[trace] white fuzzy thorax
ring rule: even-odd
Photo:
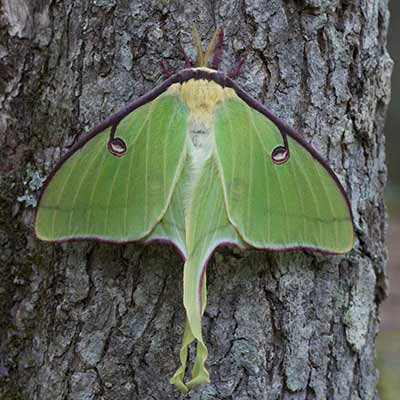
[[[214,146],[214,122],[216,107],[223,101],[236,95],[233,90],[229,88],[224,88],[213,81],[205,80],[196,80],[192,79],[185,82],[172,85],[167,92],[179,95],[189,110],[188,132],[190,136],[190,142],[189,149],[192,162],[196,168],[203,163],[212,153]]]
[[[189,140],[188,150],[190,162],[190,170],[186,181],[185,198],[185,209],[190,208],[193,191],[200,176],[200,172],[205,161],[213,155],[215,143],[214,132],[215,114],[217,106],[225,100],[231,98],[236,95],[233,89],[223,87],[213,81],[205,80],[196,80],[192,79],[182,83],[173,84],[167,91],[171,94],[179,95],[189,110],[188,128]]]

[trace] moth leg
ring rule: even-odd
[[[167,64],[163,59],[160,63],[162,71],[163,74],[165,79],[169,78],[171,76],[171,72]]]
[[[188,68],[192,68],[193,66],[192,62],[191,61],[183,47],[182,48],[181,46],[180,51],[184,59],[185,63],[185,67]]]
[[[228,75],[229,78],[234,79],[241,73],[242,67],[245,61],[245,57],[241,57],[239,60],[239,61],[236,66]]]

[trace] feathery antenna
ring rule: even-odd
[[[204,55],[202,50],[200,37],[196,26],[194,24],[193,27],[193,34],[194,42],[196,49],[197,54],[196,63],[196,67],[204,66]]]
[[[210,41],[204,56],[204,66],[207,66],[212,53],[213,53],[216,47],[217,41],[219,37],[220,29],[221,28],[217,28],[217,29],[213,35],[211,41]]]

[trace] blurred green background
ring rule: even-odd
[[[388,181],[385,196],[389,214],[388,244],[389,256],[388,270],[389,286],[389,296],[385,301],[381,310],[381,331],[377,338],[377,357],[380,376],[378,388],[382,400],[400,400],[400,245],[400,159],[399,155],[400,145],[400,17],[400,0],[391,0],[389,4],[391,15],[388,43],[389,51],[395,64],[392,79],[392,98],[387,115],[385,132],[386,136],[386,146],[388,169]]]

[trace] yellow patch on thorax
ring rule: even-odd
[[[197,118],[204,120],[212,119],[216,106],[221,102],[236,95],[233,89],[229,88],[225,88],[215,82],[210,80],[200,79],[201,80],[190,79],[188,81],[171,85],[167,92],[178,94],[189,109],[190,113]]]
[[[213,81],[202,79],[197,80],[191,79],[187,81],[171,85],[165,94],[178,95],[189,110],[188,133],[190,138],[189,151],[193,166],[197,169],[212,153],[214,145],[214,128],[215,112],[218,104],[236,95],[233,89],[225,88]]]
[[[188,122],[188,145],[187,149],[190,161],[190,167],[185,186],[185,208],[189,209],[192,201],[193,191],[200,177],[203,170],[204,163],[212,156],[215,146],[214,128],[216,107],[224,101],[236,95],[233,89],[225,88],[213,81],[202,79],[190,79],[188,81],[171,85],[165,93],[169,95],[179,96],[189,111]]]

